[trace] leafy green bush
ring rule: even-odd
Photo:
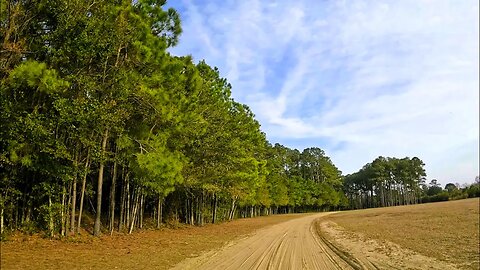
[[[28,221],[23,223],[21,229],[22,232],[29,235],[33,235],[33,234],[38,232],[38,227],[36,223],[32,221]]]
[[[449,193],[445,191],[443,191],[435,195],[431,196],[426,196],[422,197],[421,202],[424,203],[433,202],[448,201],[449,199]]]
[[[468,193],[468,198],[480,197],[480,184],[473,184],[466,188],[467,195]]]

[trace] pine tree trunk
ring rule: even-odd
[[[236,206],[236,198],[233,198],[231,208],[229,215],[229,220],[232,220],[233,219]]]
[[[118,230],[120,231],[124,230],[123,229],[125,218],[124,219],[125,213],[125,209],[126,201],[125,203],[126,193],[126,183],[128,175],[128,172],[126,176],[124,173],[124,168],[122,168],[122,175],[123,181],[121,197],[120,202],[120,208],[119,225]]]
[[[142,229],[143,227],[144,208],[144,195],[142,192],[140,202],[139,220],[139,228]]]
[[[201,205],[201,196],[203,195],[198,195],[196,199],[196,216],[195,214],[196,225],[202,225],[201,222],[201,210],[202,212]]]
[[[31,221],[32,210],[33,212],[32,207],[33,207],[31,201],[29,200],[27,204],[27,207],[25,217],[25,222],[27,223]]]
[[[66,194],[65,185],[63,185],[62,190],[62,198],[61,215],[61,235],[64,236],[66,231],[65,224],[65,216],[64,211],[65,213]]]
[[[5,204],[3,200],[4,199],[2,195],[0,195],[0,228],[0,241],[3,240],[4,224],[4,206]]]
[[[198,196],[197,196],[195,200],[196,205],[195,210],[195,224],[198,225],[199,225],[200,221],[200,200]]]
[[[113,234],[114,227],[115,209],[115,191],[116,187],[117,169],[117,163],[115,160],[114,164],[113,169],[112,183],[110,193],[110,205],[109,209],[110,215],[110,220],[109,224],[110,230],[110,234]]]
[[[71,230],[71,222],[70,224],[71,218],[69,209],[71,209],[71,204],[73,188],[73,183],[70,183],[69,187],[69,191],[67,195],[68,199],[66,203],[64,208],[65,218],[65,234],[66,236],[69,230],[70,228]]]
[[[380,183],[380,194],[381,202],[380,200],[381,207],[384,207],[385,205],[385,195],[383,183]]]
[[[134,207],[132,215],[130,227],[129,232],[129,234],[131,234],[133,230],[136,218],[137,213],[138,211],[139,197],[140,197],[138,193],[139,193],[137,189],[135,196],[134,196],[135,198]]]
[[[389,194],[389,205],[387,206],[393,206],[394,202],[392,189],[392,185],[390,183],[389,186],[389,190],[388,188]]]
[[[188,224],[189,216],[188,218],[188,213],[189,205],[188,207],[189,202],[188,195],[187,195],[185,203],[185,210],[184,212],[185,224]]]
[[[79,214],[77,228],[77,233],[80,233],[81,223],[84,199],[86,184],[87,177],[88,175],[88,171],[90,159],[90,150],[88,150],[85,164],[85,170],[82,181],[81,197],[80,199]]]
[[[19,216],[19,203],[17,199],[17,203],[15,205],[15,210],[14,223],[15,228],[19,228],[18,224]]]
[[[160,228],[162,223],[162,206],[163,200],[162,195],[159,195],[158,198],[157,215],[157,228]]]
[[[204,216],[205,200],[205,191],[202,191],[201,197],[200,208],[200,226],[203,226],[204,224]]]
[[[96,216],[94,226],[94,234],[95,236],[99,236],[101,231],[101,212],[102,198],[103,176],[105,162],[102,159],[100,162],[99,169],[97,185],[97,205]],[[108,134],[109,130],[107,129],[106,128],[102,139],[102,153],[101,158],[104,159],[105,157],[106,147],[108,138]]]
[[[49,231],[50,237],[53,237],[54,227],[53,217],[52,212],[52,204],[51,195],[48,196],[49,204],[49,224]]]
[[[174,221],[178,223],[179,221],[178,207],[176,204],[175,208],[174,217]]]
[[[130,224],[130,205],[131,197],[130,193],[129,182],[128,176],[127,174],[126,183],[126,192],[127,196],[126,205],[126,213],[125,218],[126,216],[126,221],[127,231]]]
[[[217,200],[218,202],[217,197],[215,193],[213,196],[213,207],[212,220],[212,224],[215,224],[217,215]]]
[[[194,225],[194,199],[192,194],[192,197],[190,201],[190,207],[189,214],[190,212],[189,219],[190,217],[189,223],[190,225]]]
[[[71,204],[71,213],[70,230],[71,234],[74,234],[75,232],[75,224],[76,206],[76,198],[77,188],[76,190],[77,184],[77,175],[76,173],[73,179],[72,187]]]

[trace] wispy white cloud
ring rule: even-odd
[[[324,148],[340,168],[347,173],[354,171],[377,156],[418,156],[426,162],[428,176],[443,181],[470,181],[478,174],[479,104],[479,29],[478,1],[426,1],[270,1],[246,0],[200,3],[193,1],[182,2],[184,32],[179,47],[173,49],[172,53],[193,55],[196,60],[206,59],[211,65],[218,66],[221,72],[232,84],[235,99],[248,104],[256,114],[270,140],[299,148],[306,146],[304,142],[317,141],[319,147]]]

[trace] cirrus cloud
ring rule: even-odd
[[[236,100],[248,104],[255,113],[270,141],[301,149],[312,146],[322,147],[344,173],[351,173],[378,156],[418,156],[426,163],[428,178],[438,178],[441,182],[471,182],[478,173],[479,153],[479,1],[427,1],[262,1],[256,0],[234,1],[210,1],[202,2],[185,0],[172,4],[180,11],[184,30],[179,45],[170,51],[174,54],[183,55],[190,54],[197,60],[205,59],[210,65],[217,66],[233,86],[233,95]]]

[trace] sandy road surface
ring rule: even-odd
[[[279,224],[260,230],[255,234],[234,244],[213,252],[207,253],[199,257],[185,260],[173,269],[353,269],[348,263],[334,252],[329,246],[327,242],[322,240],[316,232],[314,221],[329,213],[321,213],[303,217]]]

